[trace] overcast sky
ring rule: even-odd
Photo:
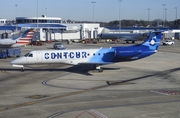
[[[168,21],[175,20],[176,18],[176,8],[174,7],[177,7],[177,18],[180,19],[180,0],[122,0],[119,2],[120,0],[0,0],[1,1],[0,10],[0,18],[4,18],[10,20],[15,19],[16,15],[18,17],[37,17],[37,7],[39,16],[43,15],[47,15],[47,17],[59,17],[63,19],[61,20],[69,20],[67,19],[78,21],[93,21],[93,4],[94,6],[94,21],[101,21],[108,22],[114,20],[119,20],[119,15],[121,20],[124,19],[147,20],[148,20],[148,9],[150,9],[149,12],[149,18],[150,20],[159,19],[163,19],[163,4],[165,4],[164,9],[168,9],[164,10],[164,19],[165,17],[165,11],[166,11],[166,17]],[[94,1],[96,3],[91,3]]]

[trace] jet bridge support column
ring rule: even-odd
[[[52,40],[51,34],[52,30],[51,29],[47,29],[45,33],[47,34],[45,34],[46,38],[46,42],[48,42]]]

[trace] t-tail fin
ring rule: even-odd
[[[151,32],[147,38],[142,44],[144,46],[148,46],[150,50],[157,50],[160,44],[162,36],[162,31],[154,31],[152,32]]]
[[[21,37],[15,42],[18,44],[22,44],[26,45],[31,43],[34,33],[34,30],[33,29],[29,29],[27,30],[26,30],[22,36],[23,37]]]

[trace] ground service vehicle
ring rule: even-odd
[[[61,44],[63,43],[57,42],[53,45],[54,49],[59,50],[65,50],[66,48],[67,47],[63,47],[65,46]]]
[[[0,56],[1,60],[2,58],[13,57],[20,57],[21,53],[21,48],[3,48],[1,49],[0,50]]]
[[[167,40],[163,42],[163,45],[173,45],[174,43],[175,42],[171,40]]]

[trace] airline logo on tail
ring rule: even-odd
[[[16,42],[16,44],[22,44],[27,45],[25,44],[30,44],[34,34],[34,30],[32,29],[27,31],[26,31],[21,38],[19,38]]]
[[[153,37],[150,41],[150,45],[154,46],[156,43],[156,39],[155,41],[156,37]]]

